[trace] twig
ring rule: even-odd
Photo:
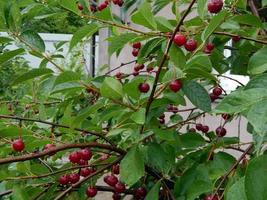
[[[8,190],[0,193],[0,197],[3,197],[4,196],[12,193],[12,190]]]
[[[91,143],[78,143],[61,145],[41,152],[26,154],[21,156],[2,158],[4,159],[0,159],[0,165],[14,162],[30,160],[32,159],[39,158],[53,154],[64,150],[76,148],[99,148],[107,149],[118,153],[123,155],[126,153],[121,149],[119,149],[113,146],[109,145],[93,142]]]
[[[221,77],[234,81],[238,83],[239,85],[244,86],[244,84],[243,84],[239,81],[235,79],[228,76],[223,75],[219,74],[213,74],[216,76]]]
[[[101,173],[112,166],[118,163],[122,160],[123,157],[122,156],[120,157],[113,162],[109,164],[104,167],[103,167],[94,173],[89,176],[84,178],[85,179],[82,179],[78,182],[74,184],[67,189],[57,196],[54,200],[58,200],[63,199],[66,195],[72,191],[72,189],[77,187],[84,183],[91,178]]]

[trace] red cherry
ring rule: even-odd
[[[212,92],[214,95],[219,96],[222,94],[222,89],[219,87],[215,87]]]
[[[140,199],[144,199],[147,193],[146,189],[142,187],[139,187],[139,188],[135,190],[134,195],[135,198],[139,200]]]
[[[122,75],[122,73],[121,72],[117,72],[115,75],[115,76],[119,81],[121,79]]]
[[[180,80],[176,79],[177,80],[173,80],[169,85],[169,88],[174,92],[176,92],[180,90],[182,86],[182,84]]]
[[[196,128],[198,131],[202,131],[203,125],[199,123],[197,125],[196,123]]]
[[[142,93],[147,93],[149,91],[150,87],[148,83],[140,83],[138,89],[139,87],[139,91]]]
[[[69,181],[73,184],[77,183],[80,179],[80,175],[76,173],[74,174],[70,174],[69,177]]]
[[[115,185],[114,190],[115,188],[115,192],[119,193],[123,193],[126,189],[126,188],[125,184],[124,184],[120,182],[119,182]]]
[[[112,196],[113,200],[121,200],[121,195],[117,193],[114,193]]]
[[[80,175],[84,177],[85,177],[89,176],[92,172],[93,171],[89,168],[82,168],[80,171]]]
[[[61,185],[67,185],[68,184],[70,180],[69,175],[62,175],[61,177],[60,175],[59,182]]]
[[[105,0],[104,3],[108,5],[109,4],[109,0]]]
[[[136,49],[140,49],[142,45],[141,46],[141,42],[137,42],[133,43],[132,47]]]
[[[220,10],[221,12],[221,10],[223,6],[223,0],[210,0],[208,4],[208,11],[211,13],[218,13]]]
[[[93,13],[97,11],[97,10],[96,6],[92,5],[91,4],[89,8],[92,13],[93,11]]]
[[[119,0],[118,6],[119,5],[121,8],[123,6],[124,2],[123,0]]]
[[[111,156],[107,154],[103,154],[100,158],[101,161],[104,161],[106,160]]]
[[[197,47],[197,42],[193,39],[189,39],[185,44],[184,46],[187,51],[193,52]]]
[[[174,105],[172,111],[174,114],[178,112],[178,108],[175,106]]]
[[[79,162],[81,158],[81,157],[80,153],[76,152],[72,152],[69,156],[69,158],[70,162],[75,163],[79,163]]]
[[[177,33],[174,38],[174,43],[178,46],[183,46],[186,42],[186,37],[180,33]]]
[[[213,45],[215,44],[209,43],[207,45],[206,43],[206,48],[211,51],[213,50],[215,46]]]
[[[232,39],[234,42],[239,42],[241,39],[241,37],[239,36],[233,36]]]
[[[54,144],[46,144],[44,147],[45,152],[47,150],[49,150],[56,147],[56,145]]]
[[[120,172],[120,167],[118,163],[117,165],[113,165],[112,168],[112,172],[113,174],[117,174],[117,176]]]
[[[165,114],[164,113],[159,116],[160,119],[164,119],[165,118]]]
[[[167,110],[171,112],[173,109],[174,105],[173,104],[169,104],[167,107]]]
[[[227,132],[225,128],[223,127],[218,127],[216,130],[216,135],[219,137],[224,137],[225,136]]]
[[[91,197],[95,197],[98,191],[95,187],[88,187],[86,191],[87,196],[93,198]]]
[[[165,119],[159,119],[160,124],[165,124]]]
[[[147,72],[151,73],[149,72],[153,71],[154,67],[153,69],[153,66],[148,66],[147,68]]]
[[[214,197],[212,194],[207,196],[203,199],[206,200],[219,200],[219,199],[218,195],[214,195]]]
[[[135,57],[137,57],[139,53],[139,49],[133,49],[132,51],[132,55]]]
[[[120,0],[112,0],[112,1],[115,5],[119,5],[118,4]]]
[[[211,54],[211,51],[206,48],[208,47],[205,47],[203,51],[203,52],[207,54]]]
[[[78,161],[78,163],[81,167],[82,166],[88,165],[88,161],[81,159]]]
[[[210,93],[209,96],[211,100],[211,102],[214,102],[217,98],[218,100],[218,96],[212,93]]]
[[[92,152],[88,149],[83,149],[79,151],[81,156],[81,159],[89,161],[87,160],[90,160],[92,157]]]
[[[112,175],[109,175],[104,177],[104,182],[108,184],[110,186],[115,186],[118,182],[118,178],[116,176]]]
[[[204,133],[208,133],[209,129],[209,127],[205,125],[203,127],[202,125],[202,130],[200,130]]]
[[[78,9],[82,11],[83,9],[83,5],[79,3],[77,5]]]
[[[231,117],[231,115],[224,113],[226,114],[222,114],[222,118],[225,120],[229,120]]]
[[[25,145],[22,139],[17,139],[12,142],[12,146],[13,150],[18,152],[22,151],[25,147]]]
[[[196,132],[196,129],[194,128],[190,128],[188,131],[192,133]]]
[[[104,2],[98,5],[98,10],[100,11],[104,10],[107,6],[108,5]]]
[[[139,72],[134,70],[135,71],[131,74],[134,76],[138,76],[139,74]]]

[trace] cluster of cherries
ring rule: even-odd
[[[101,3],[97,6],[96,6],[93,4],[91,4],[89,8],[91,12],[95,12],[104,10],[109,5],[110,1],[111,0],[105,0],[105,1]],[[122,0],[112,0],[112,1],[114,5],[119,5],[117,6],[122,7],[124,3],[124,1]],[[84,8],[82,4],[78,3],[77,5],[78,9],[82,11]]]
[[[141,48],[142,44],[141,46],[141,42],[135,42],[134,44],[133,42],[132,48],[133,46],[132,55],[135,57],[137,57]]]
[[[207,195],[204,199],[205,200],[219,200],[219,196],[218,195],[214,195],[210,194],[211,195]]]
[[[196,50],[197,46],[198,45],[196,40],[192,39],[187,40],[186,36],[180,33],[177,33],[174,38],[173,42],[178,46],[180,46],[178,47],[184,46],[184,47],[187,51],[192,52],[195,50]]]
[[[219,98],[222,93],[222,89],[220,87],[216,87],[211,91],[213,92],[209,94],[211,101],[213,102],[217,99]]]

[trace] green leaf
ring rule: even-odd
[[[39,35],[39,34],[31,30],[27,30],[27,31],[22,32],[20,36],[24,42],[25,42],[32,47],[41,52],[45,52],[45,44],[43,40]]]
[[[169,56],[170,54],[170,59],[176,67],[178,67],[182,69],[183,69],[186,63],[186,58],[183,51],[182,52],[181,48],[177,47],[176,45],[172,45],[170,49]]]
[[[54,85],[55,86],[59,84],[61,84],[67,82],[72,82],[80,80],[81,78],[80,74],[77,73],[72,71],[65,71],[62,73],[60,73],[60,75],[56,77],[56,79]]]
[[[193,67],[191,68],[189,68],[184,71],[187,75],[187,77],[191,79],[200,78],[205,78],[216,82],[217,80],[217,78],[215,76],[208,72],[200,68],[195,67],[195,68]]]
[[[21,49],[18,49],[10,51],[5,52],[2,54],[0,54],[0,65],[3,64],[16,56],[21,54],[24,53],[24,49],[20,48]]]
[[[24,82],[28,80],[33,79],[37,77],[41,77],[40,76],[53,73],[54,72],[50,69],[44,68],[40,68],[38,69],[33,69],[28,72],[25,73],[15,79],[12,84],[14,85]]]
[[[67,82],[65,83],[59,84],[55,86],[51,93],[54,94],[56,93],[69,92],[73,91],[80,92],[85,88],[79,83],[75,82]]]
[[[143,124],[145,123],[145,108],[142,108],[140,109],[136,112],[135,112],[131,115],[131,119],[138,124],[142,125]]]
[[[185,74],[180,69],[176,67],[173,67],[169,69],[164,75],[162,79],[163,84],[164,83],[168,83],[173,80],[178,79],[184,78]]]
[[[267,4],[267,0],[262,0],[262,5],[264,8]]]
[[[220,12],[218,13],[220,14],[215,15],[211,20],[209,24],[204,30],[202,33],[201,37],[202,41],[206,41],[209,37],[220,25],[225,19],[228,14],[228,12],[224,10]]]
[[[263,48],[259,50],[250,57],[248,65],[248,72],[251,74],[259,74],[265,72],[267,69],[267,47],[263,47]]]
[[[243,177],[240,179],[231,186],[227,191],[225,195],[226,196],[226,200],[247,200],[247,198],[245,192],[245,178]]]
[[[185,81],[183,82],[183,86],[182,88],[185,94],[192,103],[200,109],[207,112],[211,111],[211,101],[209,96],[205,88],[198,83],[194,81]]]
[[[145,200],[156,200],[160,198],[158,198],[159,194],[159,190],[161,185],[161,183],[159,180],[152,188],[148,193],[145,198]]]
[[[192,68],[196,69],[194,68],[201,68],[199,69],[204,70],[210,72],[211,72],[212,68],[212,64],[210,60],[209,56],[205,55],[197,55],[195,56],[186,63],[186,67],[185,68],[187,69]]]
[[[169,32],[173,30],[174,28],[172,24],[165,18],[160,16],[156,16],[155,18],[157,25],[159,31],[164,32]]]
[[[260,28],[262,27],[262,23],[260,19],[256,16],[251,14],[245,14],[241,15],[237,15],[232,18],[232,20],[233,20],[241,24],[249,25],[252,26]]]
[[[108,98],[115,99],[119,99],[123,97],[123,93],[122,84],[117,80],[111,77],[106,77],[100,89],[101,96]]]
[[[267,164],[267,155],[262,155],[258,157],[257,157],[250,161],[246,171],[245,178],[245,190],[247,198],[247,200],[266,200],[267,196],[266,192],[267,190],[267,178],[266,174]]]
[[[13,30],[14,31],[19,32],[20,28],[21,28],[21,24],[22,20],[20,9],[17,4],[17,2],[13,1],[12,2],[9,12],[8,10],[8,14],[9,16],[7,18],[8,23],[9,27],[9,29]]]
[[[133,184],[134,184],[143,176],[145,172],[144,157],[141,151],[138,146],[136,146],[131,148],[121,162],[120,167],[120,173],[122,182],[126,183],[130,188]]]
[[[76,14],[79,14],[79,11],[77,7],[77,1],[75,0],[60,0],[60,5],[64,8]]]
[[[109,43],[109,45],[108,50],[110,55],[111,55],[116,52],[117,56],[118,56],[120,52],[124,47],[126,44],[130,42],[137,37],[137,35],[133,33],[124,33],[126,34],[117,35],[119,36],[112,37],[108,39]]]
[[[84,27],[79,28],[77,32],[74,33],[72,38],[70,42],[69,50],[70,52],[72,48],[76,46],[79,42],[81,42],[83,38],[87,37],[91,37],[92,35],[98,31],[99,27],[97,24],[93,23],[91,23],[91,24],[83,26]]]
[[[150,29],[155,30],[157,29],[157,24],[155,20],[154,16],[152,12],[152,9],[149,3],[148,2],[144,2],[138,10],[133,14],[131,18],[134,23],[144,26]]]
[[[256,76],[251,79],[245,87],[245,89],[258,88],[267,88],[267,74],[265,73],[263,74],[261,74]]]
[[[20,135],[24,136],[25,135],[29,135],[33,134],[29,131],[25,129],[16,127],[15,126],[11,126],[9,127],[8,127],[0,129],[0,133],[1,137],[18,137]]]
[[[204,17],[207,12],[207,0],[198,0],[197,3],[197,8],[198,14],[201,19],[204,19]]]
[[[10,43],[8,42],[14,41],[10,38],[6,37],[0,37],[0,44],[1,44]]]
[[[242,90],[238,90],[233,92],[225,97],[219,104],[216,108],[215,111],[217,113],[227,113],[231,114],[240,113],[244,111],[249,109],[252,106],[261,102],[267,100],[267,89],[259,88],[252,88],[254,89]]]
[[[95,14],[96,18],[101,19],[107,21],[113,21],[113,16],[111,10],[111,9],[109,6],[100,12],[96,12]]]

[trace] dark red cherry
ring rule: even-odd
[[[222,94],[222,89],[219,87],[215,87],[212,92],[214,95],[219,96]]]
[[[225,128],[223,127],[218,127],[216,130],[216,135],[219,137],[224,137],[225,136],[227,132]]]
[[[84,177],[85,177],[89,176],[92,172],[93,171],[89,168],[82,168],[80,171],[80,175]]]
[[[91,198],[96,196],[96,195],[98,191],[95,187],[88,187],[86,191],[87,196]]]
[[[76,152],[72,152],[69,156],[69,158],[70,162],[75,163],[79,163],[79,162],[81,158],[81,157],[80,153]]]
[[[197,46],[197,42],[193,39],[189,39],[189,41],[188,39],[184,46],[187,51],[194,52],[192,51],[196,50]]]
[[[222,114],[222,118],[225,120],[229,120],[231,117],[231,115],[224,113],[226,114]]]
[[[202,131],[203,125],[199,123],[197,125],[196,123],[196,128],[198,131]]]
[[[223,0],[210,0],[208,3],[208,11],[211,13],[216,13],[220,12],[223,6]]]
[[[205,125],[203,126],[202,127],[202,132],[204,133],[208,133],[209,129],[209,127]]]
[[[119,193],[123,193],[126,189],[126,188],[125,184],[124,184],[120,182],[119,182],[114,186],[115,192]]]
[[[74,174],[70,174],[69,177],[69,181],[73,184],[77,183],[80,179],[80,175],[76,173]]]
[[[174,92],[176,92],[180,90],[182,86],[182,84],[180,80],[176,79],[177,80],[173,80],[169,85],[169,88]]]
[[[114,165],[112,167],[112,172],[113,174],[117,174],[117,176],[120,172],[120,165],[118,164]]]
[[[139,49],[133,49],[132,51],[132,55],[135,57],[137,57],[139,53]]]
[[[70,182],[69,175],[62,175],[61,177],[60,175],[59,182],[61,185],[66,185]]]
[[[116,176],[112,175],[109,175],[104,177],[104,182],[110,186],[115,186],[118,182],[118,178]]]
[[[79,151],[81,156],[81,159],[88,161],[89,160],[92,158],[92,152],[88,149],[83,149]]]
[[[133,43],[132,47],[133,45],[133,48],[138,49],[142,48],[141,47],[141,42],[137,42]]]
[[[82,11],[83,9],[83,5],[79,3],[77,5],[78,9]]]
[[[144,187],[140,187],[134,191],[134,196],[137,200],[144,199],[146,196],[147,192],[145,188]]]
[[[142,93],[147,93],[149,91],[150,87],[148,83],[140,83],[138,89],[139,87],[139,91]]]
[[[232,39],[234,42],[239,42],[241,39],[241,37],[239,36],[233,36]]]
[[[214,195],[214,197],[212,194],[207,196],[203,199],[206,200],[219,200],[219,199],[218,195]]]
[[[183,34],[179,33],[177,33],[174,38],[174,43],[178,46],[183,46],[186,42],[186,38]]]
[[[12,146],[13,150],[18,152],[22,151],[25,147],[25,145],[22,139],[20,138],[21,139],[17,139],[12,142]]]

